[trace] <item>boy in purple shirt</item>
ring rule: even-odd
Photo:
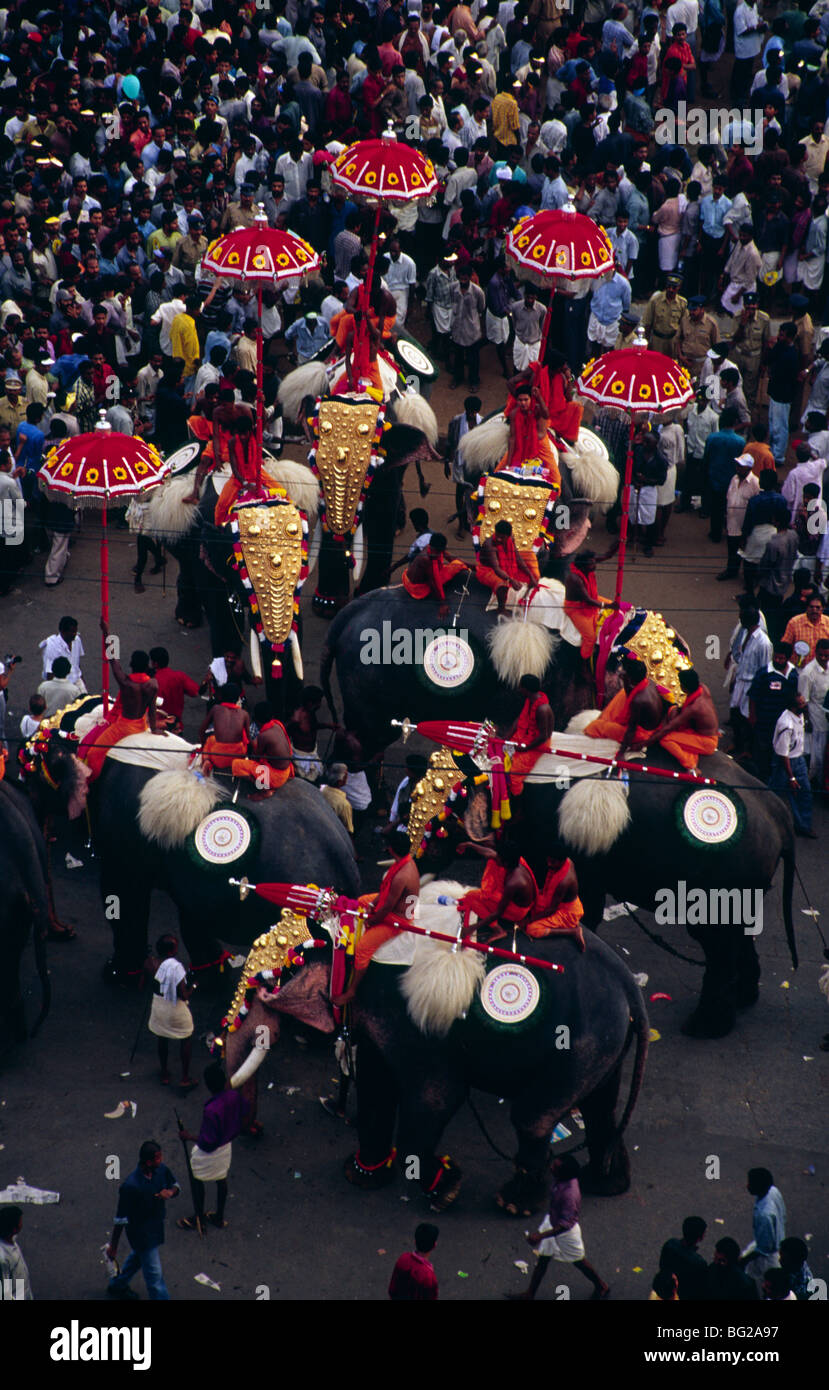
[[[181,1138],[195,1142],[190,1157],[190,1167],[194,1179],[193,1190],[195,1211],[192,1217],[181,1218],[176,1224],[183,1230],[197,1230],[205,1220],[205,1183],[215,1181],[217,1185],[217,1204],[215,1212],[207,1212],[207,1220],[220,1229],[227,1225],[224,1215],[228,1192],[227,1180],[232,1156],[232,1141],[241,1131],[243,1114],[247,1108],[240,1091],[231,1088],[221,1063],[213,1062],[204,1071],[204,1081],[211,1093],[210,1099],[205,1103],[201,1126],[197,1136],[182,1129]]]
[[[605,1299],[610,1292],[609,1287],[586,1260],[579,1222],[581,1206],[581,1193],[578,1178],[580,1170],[577,1160],[571,1154],[553,1160],[553,1180],[547,1212],[537,1232],[527,1235],[527,1241],[536,1250],[538,1258],[528,1289],[521,1293],[510,1293],[506,1296],[513,1300],[532,1301],[552,1260],[574,1264],[594,1285],[593,1300]]]

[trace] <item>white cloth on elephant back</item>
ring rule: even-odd
[[[594,777],[607,771],[604,765],[568,757],[553,751],[541,755],[525,778],[525,783],[541,783],[561,779],[565,774],[570,778]],[[595,738],[581,734],[556,732],[550,737],[553,747],[598,758],[614,759],[618,754],[619,744],[616,740]]]
[[[186,1001],[179,999],[175,1004],[158,996],[154,996],[148,1023],[149,1031],[158,1037],[174,1040],[182,1040],[192,1036],[194,1028],[192,1015]]]
[[[560,581],[542,578],[534,592],[528,607],[527,618],[531,621],[540,623],[549,630],[559,632],[564,640],[574,646],[581,646],[581,635],[564,610],[564,585]],[[506,601],[507,611],[519,608],[519,613],[524,614],[519,605],[526,591],[526,586],[520,591],[508,590]],[[497,606],[497,597],[493,592],[486,606],[486,611],[494,610]]]
[[[220,1146],[211,1153],[206,1153],[196,1144],[191,1151],[190,1159],[193,1176],[202,1182],[220,1181],[227,1178],[231,1164],[232,1152],[232,1142]]]
[[[129,735],[108,750],[107,757],[118,762],[159,771],[183,771],[187,769],[187,760],[197,749],[198,745],[192,744],[175,734],[165,732],[156,734],[137,734]]]
[[[573,1227],[556,1237],[548,1235],[536,1248],[536,1253],[540,1256],[551,1258],[557,1261],[571,1263],[584,1259],[585,1253],[580,1226],[577,1222]],[[539,1233],[552,1230],[552,1225],[548,1214],[539,1226]]]

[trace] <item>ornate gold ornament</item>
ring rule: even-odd
[[[303,562],[303,516],[292,502],[276,505],[246,506],[235,509],[234,520],[238,526],[238,538],[243,560],[258,603],[262,626],[267,640],[273,644],[283,645],[289,639],[294,621],[296,592],[302,578]]]
[[[372,460],[373,444],[377,427],[379,406],[373,401],[351,401],[340,398],[320,400],[317,426],[318,436],[315,464],[321,483],[325,504],[325,521],[327,529],[335,535],[347,535],[354,529],[359,506]]]
[[[487,476],[483,483],[484,494],[480,512],[479,541],[481,545],[493,535],[496,522],[507,521],[512,525],[513,541],[518,551],[527,551],[533,548],[544,529],[546,510],[553,496],[552,489],[542,484],[520,483],[501,473]]]
[[[450,751],[444,748],[440,748],[431,755],[428,770],[412,791],[408,823],[408,832],[413,849],[420,845],[428,823],[443,810],[450,792],[458,783],[463,781],[463,774],[455,762]]]
[[[625,642],[625,646],[645,662],[650,678],[669,690],[677,706],[682,706],[686,697],[679,684],[678,672],[691,667],[692,661],[674,645],[676,634],[674,629],[668,626],[660,613],[649,611],[644,621],[634,636]]]
[[[312,938],[304,916],[300,916],[287,909],[283,909],[280,922],[254,941],[243,967],[231,1005],[226,1016],[231,1023],[237,1019],[245,1002],[245,996],[250,986],[248,982],[262,971],[273,971],[275,975],[283,968],[289,951]]]

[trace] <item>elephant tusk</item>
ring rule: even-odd
[[[241,1065],[230,1079],[230,1084],[233,1089],[238,1089],[254,1076],[267,1056],[268,1049],[263,1047],[255,1046]]]

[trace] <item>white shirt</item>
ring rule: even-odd
[[[304,196],[307,185],[313,174],[313,165],[312,156],[306,151],[301,156],[299,161],[295,162],[288,152],[283,153],[276,161],[275,172],[283,176],[284,180],[284,198],[291,203],[295,202]]]
[[[760,54],[763,42],[762,33],[746,34],[746,31],[757,27],[760,23],[759,12],[756,5],[750,5],[744,1],[737,6],[734,15],[734,44],[735,58],[740,59],[754,58]]]
[[[54,661],[61,656],[68,658],[70,662],[69,680],[76,684],[82,681],[80,662],[85,653],[79,634],[75,637],[70,648],[59,633],[50,635],[39,644],[39,648],[43,653],[43,679],[47,677],[51,671]]]
[[[183,300],[177,298],[167,303],[162,303],[151,317],[151,323],[160,325],[159,340],[161,352],[172,357],[172,348],[170,331],[173,320],[180,314],[186,312],[186,306]]]
[[[772,657],[772,645],[767,635],[758,627],[746,638],[744,646],[742,636],[738,638],[737,671],[730,702],[731,708],[738,708],[746,719],[749,715],[749,707],[748,692],[754,676],[768,665]]]
[[[415,264],[411,257],[401,252],[399,259],[390,258],[389,267],[385,275],[386,283],[390,291],[399,290],[407,290],[417,282],[417,277]]]
[[[666,34],[672,34],[673,26],[678,23],[685,24],[689,42],[697,30],[699,19],[699,5],[698,0],[677,0],[668,8],[666,16]]]
[[[804,757],[805,727],[803,714],[788,710],[784,710],[780,716],[775,727],[773,739],[773,749],[778,756],[790,759]]]
[[[821,667],[817,660],[813,659],[800,672],[798,680],[798,692],[807,700],[808,712],[813,731],[817,733],[826,733],[829,725],[824,707],[824,700],[829,689],[829,666],[825,669]]]
[[[354,809],[359,811],[366,810],[371,804],[371,792],[365,772],[361,771],[356,773],[349,773],[343,790],[349,802]]]

